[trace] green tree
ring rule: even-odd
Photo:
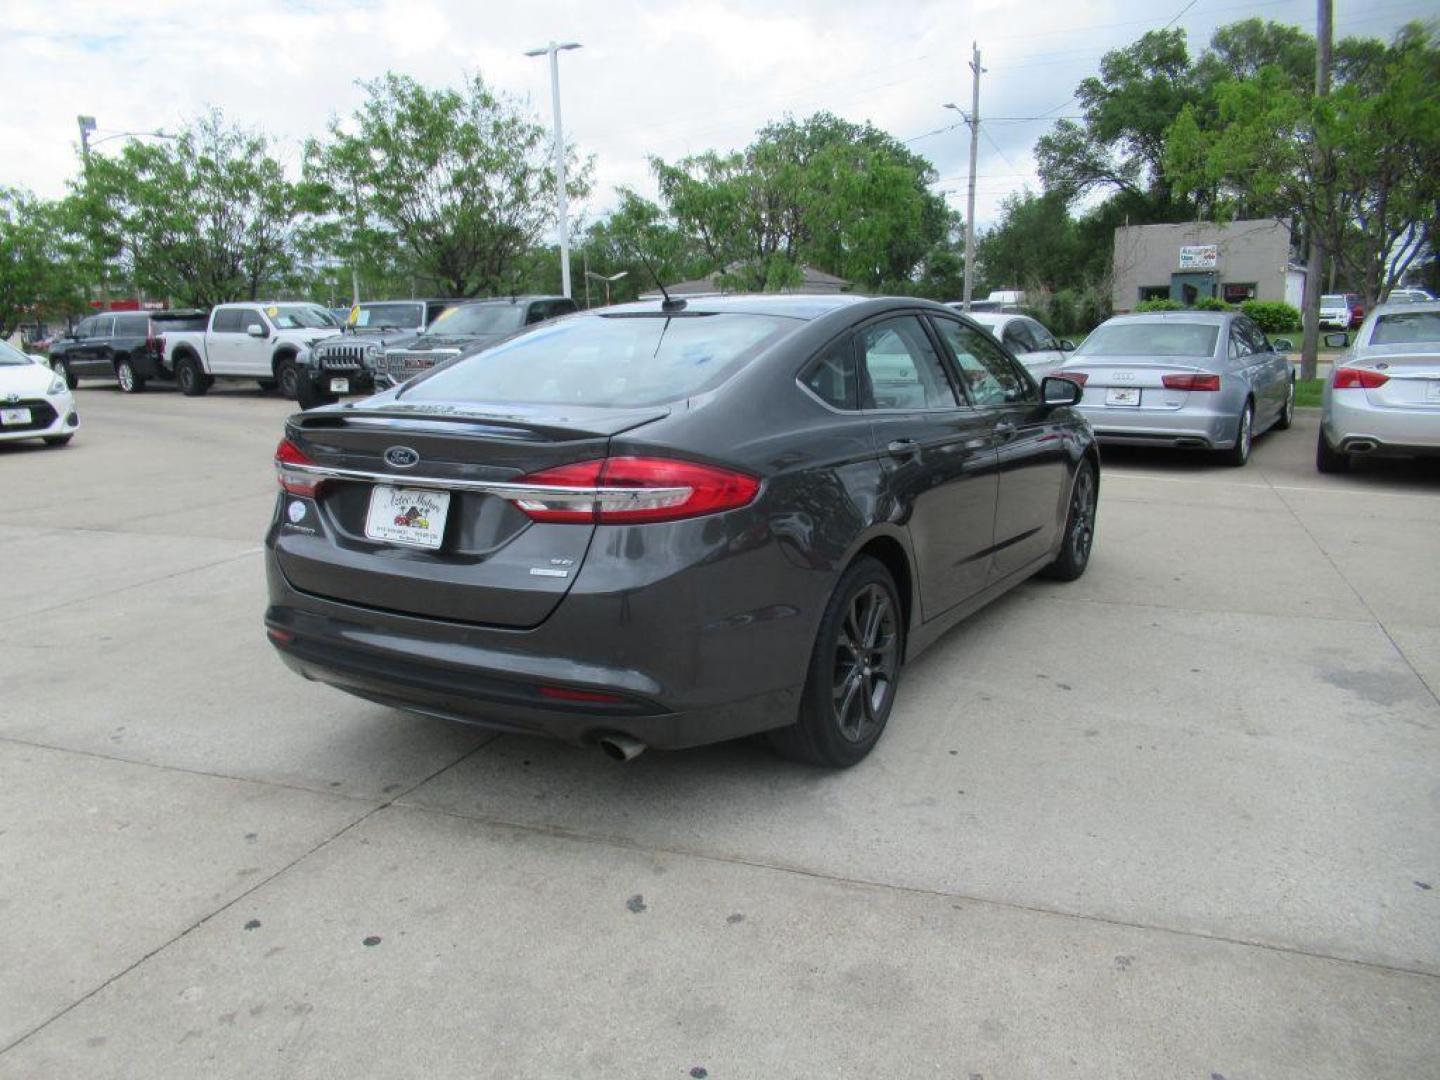
[[[297,238],[304,210],[298,188],[289,181],[266,136],[228,123],[217,109],[192,124],[173,142],[148,144],[132,140],[114,158],[93,154],[75,186],[70,210],[109,275],[123,277],[144,292],[202,306],[238,299],[254,299],[264,292],[281,289],[294,272]]]
[[[1078,229],[1061,194],[1053,191],[1038,195],[1027,192],[1009,196],[1003,203],[999,220],[977,240],[977,266],[986,289],[1025,289],[1032,292],[1037,285],[1053,291],[1080,285],[1084,277]]]
[[[19,190],[0,188],[0,339],[9,337],[22,323],[74,313],[83,306],[75,249],[67,236],[64,218],[58,206]]]
[[[801,121],[788,118],[763,128],[749,147],[726,155],[711,151],[670,163],[652,159],[666,217],[682,235],[690,237],[732,288],[777,289],[796,283],[806,262],[851,281],[861,288],[913,291],[929,282],[949,281],[959,222],[930,187],[936,178],[930,163],[872,124],[857,125],[823,112]]]
[[[326,140],[308,142],[306,173],[335,227],[337,254],[346,261],[384,262],[398,252],[413,273],[455,297],[508,291],[523,268],[523,259],[553,222],[557,183],[548,131],[510,99],[491,92],[478,74],[458,89],[428,89],[407,76],[391,73],[362,85],[369,96],[348,125],[332,120]],[[567,169],[569,197],[580,198],[589,191],[591,167],[577,162]]]

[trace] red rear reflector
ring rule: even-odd
[[[753,501],[761,485],[756,478],[730,470],[672,459],[629,457],[620,457],[569,464],[522,477],[517,483],[535,487],[556,489],[553,499],[541,491],[514,498],[515,505],[534,520],[543,522],[637,524],[675,520],[736,509]]]
[[[1357,388],[1372,389],[1377,388],[1388,382],[1388,376],[1374,370],[1340,367],[1333,372],[1332,385],[1335,389]]]
[[[275,463],[278,481],[281,487],[289,493],[313,498],[320,478],[290,468],[299,465],[311,465],[315,463],[288,439],[284,439],[278,444],[275,455]]]
[[[553,700],[574,702],[608,704],[624,704],[627,700],[619,695],[608,693],[573,689],[564,687],[548,686],[540,686],[539,691],[541,697]]]
[[[1049,373],[1053,377],[1063,378],[1074,382],[1081,386],[1085,386],[1090,374],[1082,371],[1056,370]]]
[[[288,631],[272,627],[267,629],[267,633],[270,638],[276,642],[284,644],[294,641],[294,634]]]
[[[1220,377],[1215,374],[1167,374],[1162,376],[1162,385],[1168,389],[1195,391],[1220,391]]]

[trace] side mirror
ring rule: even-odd
[[[1324,335],[1323,339],[1326,346],[1330,348],[1339,349],[1347,348],[1349,344],[1349,334],[1342,332],[1340,333],[1331,333]]]
[[[1279,352],[1290,352],[1294,350],[1295,346],[1292,340],[1285,338],[1276,338],[1271,343],[1272,351]]]
[[[1072,340],[1067,338],[1065,339],[1061,339],[1059,346],[1060,350],[1066,352],[1071,352],[1075,350],[1076,346]]]
[[[1079,403],[1083,395],[1083,388],[1071,379],[1054,376],[1046,376],[1042,381],[1042,402],[1048,407],[1071,406]]]
[[[262,325],[252,323],[247,326],[246,333],[250,336],[256,338],[262,338],[266,337],[266,333],[265,329]]]

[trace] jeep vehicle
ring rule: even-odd
[[[386,389],[404,382],[415,375],[463,354],[469,354],[503,339],[527,326],[577,311],[576,302],[564,296],[520,296],[515,298],[459,301],[441,313],[428,328],[411,343],[387,348],[377,363],[375,381],[377,388]]]
[[[373,389],[375,367],[386,349],[411,344],[444,310],[457,302],[445,299],[376,301],[360,303],[349,311],[342,333],[301,352],[296,359],[298,374],[296,399],[303,409],[333,403],[339,395]]]
[[[301,352],[327,337],[341,333],[326,310],[315,304],[299,302],[251,302],[221,304],[212,309],[207,325],[200,330],[165,333],[162,364],[173,373],[183,394],[194,397],[206,393],[217,378],[255,380],[265,390],[280,388],[283,395],[293,399],[297,394],[300,373],[296,361]]]

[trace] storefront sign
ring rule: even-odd
[[[1180,250],[1179,265],[1179,270],[1213,270],[1217,268],[1218,262],[1218,245],[1211,244],[1207,245],[1181,246]]]

